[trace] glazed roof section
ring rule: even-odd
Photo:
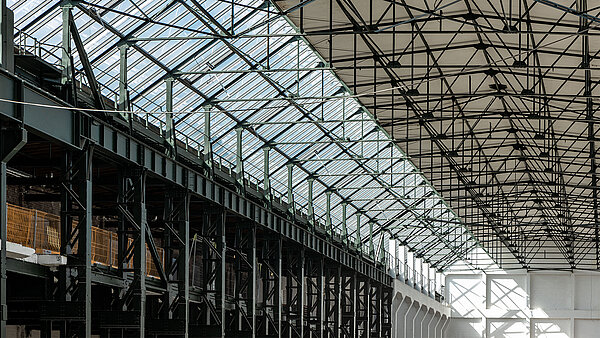
[[[179,138],[202,149],[205,106],[211,104],[211,142],[220,162],[236,167],[236,128],[242,125],[244,170],[249,179],[262,185],[263,169],[263,146],[270,144],[270,177],[273,193],[287,200],[287,165],[292,159],[295,164],[293,178],[295,203],[306,212],[308,191],[307,177],[315,176],[314,191],[315,215],[324,223],[327,191],[331,191],[331,206],[334,231],[341,232],[342,200],[347,202],[349,240],[354,241],[357,227],[355,213],[364,215],[359,227],[364,249],[368,249],[369,219],[374,222],[375,246],[387,245],[389,236],[396,237],[440,270],[460,259],[478,244],[419,171],[399,148],[391,143],[388,135],[332,71],[326,68],[323,60],[297,33],[296,28],[269,3],[249,0],[232,2],[189,0],[173,1],[129,0],[125,1],[74,1],[73,16],[103,94],[110,98],[117,97],[119,85],[119,45],[128,44],[128,88],[133,110],[153,124],[163,126],[165,118],[165,79],[174,78],[173,109]],[[60,1],[28,0],[9,0],[8,5],[15,12],[16,42],[28,35],[38,40],[45,60],[60,67],[62,21]],[[75,68],[81,73],[82,67],[78,54],[73,52]]]

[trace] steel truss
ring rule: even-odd
[[[311,8],[313,1],[301,2],[283,10],[274,1],[220,4],[232,10],[218,11],[213,4],[196,1],[140,4],[142,11],[149,13],[147,19],[116,9],[117,3],[94,3],[73,1],[37,6],[30,22],[17,35],[33,34],[48,19],[45,14],[59,8],[64,21],[61,29],[47,33],[62,37],[60,48],[51,48],[50,54],[59,56],[61,96],[66,102],[77,104],[85,99],[88,106],[97,108],[116,107],[120,112],[116,114],[102,113],[106,119],[131,130],[137,115],[123,112],[130,110],[152,112],[143,115],[149,128],[158,128],[165,138],[162,142],[171,158],[177,158],[177,143],[182,142],[203,156],[208,170],[216,163],[216,152],[223,158],[230,157],[230,170],[235,169],[236,192],[243,193],[247,188],[244,183],[249,176],[259,177],[263,174],[245,162],[256,162],[261,149],[270,149],[276,165],[265,166],[270,174],[279,174],[291,163],[296,170],[291,187],[296,191],[314,177],[314,199],[318,205],[325,195],[332,199],[331,212],[338,210],[343,203],[351,214],[363,213],[376,223],[373,237],[382,238],[382,231],[402,240],[415,251],[419,251],[440,270],[465,257],[466,251],[452,243],[467,241],[470,249],[479,245],[432,187],[435,178],[427,180],[393,141],[397,141],[396,136],[378,127],[376,110],[394,106],[394,92],[376,95],[361,93],[360,103],[352,94],[357,94],[357,88],[374,87],[382,82],[377,79],[347,86],[336,72],[364,70],[377,72],[381,65],[355,63],[374,58],[368,55],[332,59],[334,36],[361,37],[373,32],[353,24],[333,29],[331,17],[328,28],[307,30],[302,19],[295,27],[289,20]],[[447,213],[424,219],[422,209],[410,207],[425,194],[424,203],[440,204]],[[77,31],[97,26],[110,37],[100,46],[93,45],[92,38],[83,40]],[[156,44],[169,51],[172,42],[194,45],[181,51],[181,58],[173,59],[148,46]],[[326,36],[331,40],[330,53],[315,54],[309,37]],[[152,75],[140,83],[130,80],[132,66],[144,63],[143,72],[153,68]],[[220,51],[207,56],[223,55],[207,63],[209,69],[194,67],[194,60],[205,57],[214,47]],[[421,248],[419,237],[446,239],[438,246]],[[367,229],[349,221],[348,235],[357,237]],[[120,56],[108,69],[103,66],[111,50]],[[360,177],[357,189],[348,189],[346,179],[350,176]],[[404,231],[407,222],[419,224],[423,230],[417,233]],[[268,190],[266,201],[275,195],[270,188],[279,185],[264,179],[262,183]],[[315,137],[310,139],[303,137],[306,124],[313,126]],[[240,151],[248,142],[261,143],[248,153]],[[176,24],[160,20],[172,14],[184,23]],[[180,29],[177,36],[165,36],[165,27]],[[75,84],[85,83],[89,86],[90,93],[82,94]],[[402,219],[388,216],[405,209],[411,209]],[[316,210],[309,218],[329,218],[322,210]],[[219,88],[212,90],[203,86],[208,81],[218,81]],[[340,230],[335,221],[326,231],[338,235]],[[128,29],[111,17],[127,17]],[[213,144],[230,144],[230,149],[212,150]],[[378,29],[376,34],[393,35],[397,30]],[[321,159],[313,159],[315,145],[324,154]],[[232,70],[227,67],[228,59],[238,62]],[[246,95],[230,98],[231,93],[246,91]],[[287,53],[285,64],[277,64],[283,53]],[[368,101],[368,97],[380,97],[376,105]],[[387,214],[381,204],[394,205]],[[70,35],[74,40],[77,53],[72,52]],[[117,96],[112,103],[101,95]],[[395,115],[379,122],[393,123]],[[219,132],[211,134],[211,122]],[[250,22],[255,22],[250,29],[242,28]],[[224,155],[224,151],[233,151],[234,156]],[[245,88],[238,88],[240,83],[249,83]],[[387,9],[398,7],[386,2]],[[269,123],[261,117],[267,112]],[[282,24],[289,29],[280,33]],[[306,203],[297,198],[295,203]]]

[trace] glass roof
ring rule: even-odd
[[[233,9],[230,1],[153,1],[149,0],[107,1],[80,1],[71,11],[103,94],[112,100],[119,91],[119,46],[127,43],[128,88],[133,110],[151,123],[162,127],[165,120],[166,91],[165,80],[174,78],[173,100],[177,137],[201,150],[204,133],[204,106],[211,104],[211,138],[213,150],[223,164],[234,168],[236,161],[236,128],[242,125],[244,172],[254,183],[263,184],[263,146],[270,144],[270,177],[273,194],[287,200],[287,163],[295,162],[293,173],[294,199],[300,209],[307,210],[308,177],[314,176],[314,214],[324,225],[326,209],[326,191],[331,191],[331,215],[335,233],[341,233],[342,201],[347,201],[347,224],[350,240],[355,241],[357,227],[367,251],[370,221],[374,222],[375,248],[381,243],[387,248],[389,236],[397,238],[441,270],[464,256],[465,252],[479,245],[419,171],[376,122],[368,111],[305,40],[298,36],[296,28],[271,5],[262,1],[236,1]],[[37,39],[42,46],[42,58],[60,66],[62,19],[60,1],[24,0],[9,0],[8,5],[15,13],[16,41],[26,34]],[[75,68],[83,74],[79,54],[73,52]],[[356,225],[356,212],[363,215],[360,226]]]

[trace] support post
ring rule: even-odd
[[[255,224],[246,224],[237,224],[235,231],[235,236],[234,245],[230,248],[235,252],[234,261],[235,287],[233,296],[235,305],[234,314],[230,319],[226,326],[229,335],[234,334],[242,334],[252,337],[256,337],[256,296],[257,288],[256,239],[256,228]]]
[[[178,294],[177,317],[184,322],[184,337],[188,337],[189,333],[189,305],[190,299],[189,295],[190,285],[190,264],[189,260],[190,256],[190,231],[189,214],[190,194],[185,192],[179,223],[179,235],[183,241],[183,245],[179,250],[178,264],[177,268],[178,290]]]
[[[162,326],[160,322],[154,321],[149,323],[149,334],[159,335],[164,333],[177,334],[185,337],[189,335],[189,268],[190,247],[189,213],[190,193],[183,189],[174,189],[168,191],[165,197],[165,204],[163,212],[163,218],[165,230],[163,240],[165,269],[168,280],[167,289],[162,298],[163,300],[159,315],[161,321],[168,324]],[[171,285],[177,285],[176,293]],[[173,327],[177,327],[177,332],[173,332]]]
[[[199,332],[194,332],[194,335],[203,335],[225,337],[225,330],[226,326],[225,317],[225,301],[226,253],[227,249],[225,229],[226,214],[225,210],[212,211],[207,209],[211,206],[206,205],[207,210],[204,211],[201,235],[203,237],[202,244],[202,264],[203,270],[201,280],[201,301],[199,304],[199,311],[197,323]]]
[[[362,243],[360,230],[361,226],[361,214],[362,213],[358,212],[356,214],[356,227],[355,244],[356,248],[359,253],[362,253]]]
[[[128,168],[121,172],[120,184],[117,208],[119,212],[118,255],[120,275],[125,276],[128,271],[133,271],[133,279],[130,285],[122,291],[120,297],[121,301],[119,310],[126,311],[131,316],[135,327],[130,335],[145,337],[146,323],[145,317],[146,313],[146,273],[147,268],[146,261],[147,215],[145,202],[146,174],[145,168]],[[130,261],[133,255],[133,262]]]
[[[176,132],[174,119],[173,108],[173,84],[174,80],[172,77],[168,77],[165,81],[166,89],[166,102],[165,125],[166,133],[165,138],[167,142],[167,149],[171,157],[175,159],[176,153]]]
[[[264,175],[263,182],[263,188],[265,199],[267,203],[270,203],[271,199],[270,178],[270,167],[269,169],[270,161],[270,146],[265,146],[264,148],[263,146],[264,158],[264,164],[263,171]]]
[[[328,189],[326,192],[326,231],[329,236],[333,236],[333,232],[331,216],[331,196],[332,192]]]
[[[306,287],[305,276],[305,248],[288,248],[286,251],[286,257],[287,261],[285,274],[286,276],[286,288],[285,292],[286,296],[286,325],[283,331],[283,336],[294,338],[303,338],[305,330],[305,313],[304,315]]]
[[[7,305],[7,295],[6,291],[7,283],[7,252],[6,248],[7,244],[7,163],[27,142],[27,131],[21,127],[13,129],[9,129],[1,125],[0,134],[0,243],[1,247],[0,252],[0,337],[3,338],[7,337],[6,324],[8,312]]]
[[[204,124],[204,143],[203,148],[204,162],[211,176],[213,172],[213,155],[211,139],[211,112],[212,106],[208,105],[204,107],[204,115],[205,119]]]
[[[293,193],[293,168],[294,164],[290,162],[291,163],[287,163],[288,182],[287,189],[287,193],[288,211],[292,218],[293,219],[295,212]]]
[[[341,225],[342,235],[342,242],[346,245],[348,245],[349,240],[348,242],[347,221],[347,202],[343,201],[341,202],[342,210],[342,221]]]
[[[236,178],[239,190],[242,192],[245,186],[244,181],[243,155],[243,127],[236,127],[235,132],[236,130]]]
[[[71,50],[71,37],[69,20],[71,15],[71,10],[73,6],[70,1],[65,1],[61,3],[62,19],[62,38],[61,69],[61,83],[63,92],[63,96],[66,101],[70,103],[74,103],[74,85]]]
[[[63,330],[64,336],[91,336],[91,276],[92,224],[92,166],[93,146],[88,143],[80,153],[66,152],[62,182],[61,197],[61,254],[67,257],[67,264],[59,268],[59,294],[68,312],[57,318],[55,311],[51,308],[43,307],[41,315],[42,320],[58,320],[64,323]]]
[[[133,264],[134,273],[132,289],[133,300],[131,308],[136,312],[139,319],[139,337],[145,337],[145,329],[146,323],[145,319],[146,309],[146,252],[146,231],[147,215],[145,201],[146,173],[144,170],[136,169],[137,175],[135,175],[132,188],[134,193],[133,200],[132,214],[135,222],[139,225],[139,237],[133,241],[138,243],[134,249]]]
[[[282,238],[279,236],[273,238],[265,237],[263,239],[259,256],[261,265],[262,299],[263,307],[262,315],[258,324],[257,322],[257,335],[262,336],[271,336],[282,337],[282,299],[281,295],[282,291]]]
[[[8,54],[9,50],[8,49],[9,33],[7,25],[8,17],[8,10],[6,0],[0,0],[0,66],[7,70],[8,58]],[[10,34],[10,39],[12,39],[12,34]]]
[[[127,43],[122,43],[124,44],[119,45],[119,64],[120,68],[119,77],[119,93],[117,107],[122,117],[131,124],[132,119],[131,115],[125,111],[129,111],[129,107],[128,80],[128,76],[127,52],[129,47]]]
[[[307,180],[308,186],[308,203],[307,207],[308,217],[308,221],[312,231],[314,231],[315,224],[315,220],[313,202],[313,192],[314,178],[310,175]]]
[[[374,239],[373,230],[373,220],[369,221],[369,256],[372,258],[376,257],[375,256]]]

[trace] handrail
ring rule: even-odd
[[[61,245],[60,216],[34,209],[27,208],[7,203],[7,240],[14,243],[34,249],[37,254],[59,254]],[[92,245],[91,247],[92,263],[118,268],[118,238],[117,233],[94,226],[92,226]],[[159,278],[159,274],[154,264],[148,247],[146,245],[146,267],[147,275],[152,277]],[[165,256],[163,248],[157,248],[164,265]],[[132,263],[130,260],[127,267],[132,268]],[[77,244],[72,251],[77,253]],[[130,237],[128,240],[130,245],[133,240]]]

